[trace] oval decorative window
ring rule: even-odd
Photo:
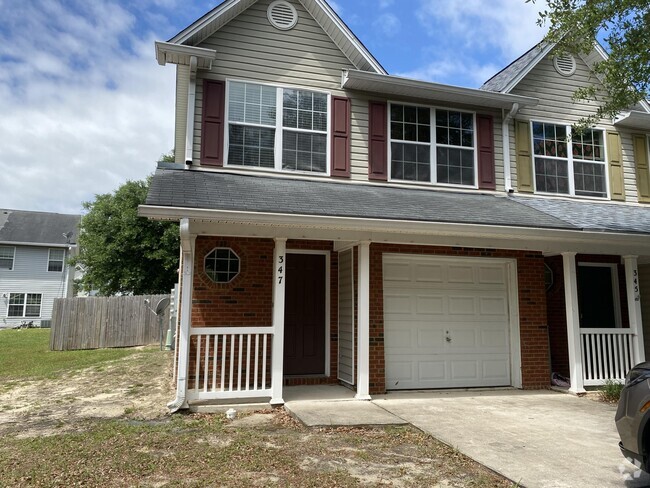
[[[216,283],[227,283],[233,280],[240,272],[240,259],[236,253],[230,248],[216,248],[206,255],[204,265],[205,272],[210,279]]]
[[[294,6],[285,0],[276,0],[270,4],[267,11],[267,15],[270,22],[275,28],[282,30],[290,30],[296,25],[298,18],[298,14]]]
[[[567,53],[559,56],[555,56],[553,61],[556,71],[560,74],[564,76],[570,76],[574,74],[576,70],[576,62],[575,57],[571,54]]]

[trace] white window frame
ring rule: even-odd
[[[613,301],[615,321],[615,328],[622,328],[622,317],[619,282],[618,275],[618,265],[614,263],[581,262],[577,261],[577,267],[593,267],[606,268],[610,269],[612,286]]]
[[[0,272],[7,271],[13,271],[15,267],[15,259],[16,247],[14,246],[6,246],[2,245],[4,246],[0,246],[0,248],[12,249],[12,258],[11,266],[10,268],[6,268],[0,267]],[[4,258],[2,259],[6,259],[8,258]]]
[[[395,101],[388,101],[387,126],[388,156],[387,155],[388,172],[388,181],[402,184],[431,185],[450,188],[473,189],[478,189],[478,166],[477,121],[476,112],[441,106],[407,103]],[[458,112],[472,115],[473,123],[473,145],[471,149],[473,150],[474,170],[474,183],[471,185],[463,185],[447,183],[438,183],[437,178],[437,147],[447,148],[462,149],[468,150],[468,147],[437,143],[436,118],[436,111],[439,110],[454,112]],[[392,174],[392,142],[422,145],[426,145],[430,147],[430,181],[415,181],[400,179],[393,179]],[[391,136],[391,105],[408,106],[418,108],[428,108],[430,111],[430,126],[431,134],[429,143],[422,143],[414,141],[393,140]]]
[[[602,127],[591,127],[590,130],[602,132],[603,141],[604,161],[593,161],[577,159],[578,162],[582,162],[598,164],[602,164],[604,168],[606,191],[606,195],[602,197],[583,195],[576,195],[575,190],[574,159],[572,149],[573,141],[571,137],[567,141],[567,158],[556,157],[552,156],[539,156],[534,153],[534,142],[533,123],[547,124],[565,127],[568,135],[571,136],[572,130],[571,124],[563,122],[535,119],[531,119],[529,123],[530,140],[531,142],[530,152],[532,160],[532,168],[534,192],[541,195],[578,198],[583,199],[588,199],[607,200],[611,199],[610,194],[609,167],[606,129]],[[562,161],[567,160],[569,185],[569,193],[557,193],[538,191],[537,186],[536,169],[535,160],[537,157]]]
[[[50,248],[48,251],[48,255],[47,272],[58,273],[62,273],[65,268],[65,258],[66,256],[65,249],[59,248]],[[61,270],[57,271],[58,270],[50,270],[50,264],[54,262],[61,262]],[[62,251],[63,253],[62,259],[52,259],[52,251]]]
[[[6,317],[16,319],[21,318],[34,319],[38,319],[41,317],[43,302],[43,293],[16,292],[15,293],[11,292],[13,293],[9,293],[7,305]],[[38,316],[26,316],[26,310],[28,305],[27,302],[27,297],[30,295],[35,295],[40,297],[39,310]],[[12,295],[23,295],[22,305],[18,304],[11,304],[11,299]],[[11,307],[15,307],[18,306],[22,306],[22,315],[10,315],[9,313]],[[30,304],[28,306],[34,306],[36,305]]]
[[[242,270],[242,262],[241,258],[233,248],[229,247],[213,247],[205,256],[203,262],[203,271],[210,281],[215,284],[219,285],[223,285],[231,283],[241,274]],[[237,258],[238,264],[238,272],[231,278],[227,281],[218,281],[209,274],[207,270],[207,266],[208,256],[220,250],[226,250],[230,252]],[[230,272],[228,270],[228,275]]]
[[[331,100],[331,92],[324,90],[316,90],[312,88],[291,85],[267,83],[254,80],[238,79],[227,79],[225,93],[224,128],[224,165],[234,169],[288,174],[305,175],[316,177],[329,177],[331,173],[331,119],[332,115]],[[264,125],[250,124],[242,124],[253,127],[275,128],[274,155],[274,168],[269,168],[229,164],[228,160],[229,150],[229,111],[230,89],[231,83],[240,83],[272,87],[276,89],[276,122],[275,127]],[[282,169],[282,132],[285,128],[283,126],[283,93],[284,89],[305,91],[327,95],[327,129],[325,133],[326,137],[326,172],[316,172]],[[322,131],[287,128],[287,130],[306,133],[323,134]]]

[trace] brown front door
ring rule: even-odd
[[[287,254],[286,263],[284,362],[284,375],[312,375],[325,373],[325,326],[326,298],[325,287],[326,259],[325,255],[303,254]]]

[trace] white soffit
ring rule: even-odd
[[[155,41],[156,57],[159,64],[164,66],[166,63],[181,65],[190,65],[192,56],[197,59],[197,67],[203,69],[211,69],[212,61],[216,59],[216,51],[212,49],[199,48],[174,44],[167,42]]]
[[[637,111],[632,111],[628,113],[620,116],[615,119],[614,123],[615,125],[638,130],[650,131],[650,113],[643,112]]]
[[[342,88],[370,92],[387,96],[408,97],[440,102],[496,108],[510,108],[515,102],[520,106],[535,106],[539,101],[535,98],[500,93],[477,89],[467,88],[441,84],[393,76],[376,74],[355,70],[343,70]]]

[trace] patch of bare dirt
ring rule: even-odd
[[[122,359],[106,363],[80,371],[64,374],[60,378],[25,382],[0,394],[0,437],[6,434],[14,434],[18,437],[48,436],[70,431],[79,431],[85,420],[93,419],[128,418],[147,420],[157,419],[169,415],[165,404],[174,397],[171,375],[172,352],[150,352],[142,351]]]

